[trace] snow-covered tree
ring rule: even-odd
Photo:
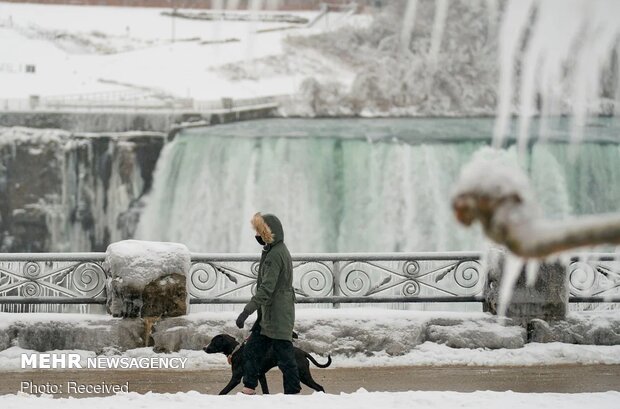
[[[355,77],[350,87],[335,87],[333,83],[316,83],[322,94],[332,93],[333,97],[312,100],[318,115],[340,115],[343,110],[355,115],[466,115],[493,114],[496,106],[497,66],[497,12],[484,1],[456,0],[450,2],[443,23],[437,23],[435,18],[438,2],[431,0],[421,0],[409,22],[403,16],[408,5],[406,0],[397,0],[387,4],[370,25],[363,27],[347,26],[335,31],[312,36],[295,36],[288,39],[288,44],[297,49],[309,48],[330,56],[353,71]],[[434,40],[439,46],[433,47]]]

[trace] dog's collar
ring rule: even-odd
[[[231,353],[232,354],[227,355],[227,360],[229,365],[232,365],[232,358],[235,353],[240,349],[243,344],[239,343],[235,348]]]

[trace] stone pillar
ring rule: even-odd
[[[511,299],[505,315],[526,328],[532,319],[541,319],[545,321],[555,321],[565,319],[568,308],[569,287],[568,282],[568,276],[566,267],[559,263],[542,263],[539,267],[538,275],[535,284],[531,287],[526,284],[525,267],[521,272],[513,290]],[[496,253],[497,257],[492,257],[493,261],[489,264],[488,279],[485,289],[485,299],[482,310],[497,314],[499,290],[501,282],[505,255]]]
[[[125,240],[110,245],[106,252],[105,267],[110,274],[106,284],[107,294],[107,309],[113,316],[129,318],[144,317],[164,318],[185,315],[189,310],[189,298],[186,278],[190,269],[191,259],[190,253],[186,246],[174,243],[165,243],[131,240]]]

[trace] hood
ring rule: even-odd
[[[284,241],[283,227],[280,221],[274,214],[267,214],[263,215],[260,213],[256,213],[251,221],[252,225],[266,244],[273,244]]]

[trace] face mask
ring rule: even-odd
[[[258,243],[263,246],[267,245],[266,244],[260,235],[256,235],[255,238]]]

